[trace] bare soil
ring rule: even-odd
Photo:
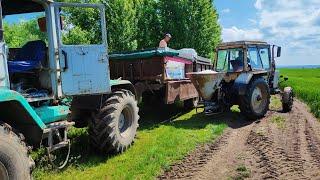
[[[281,113],[281,108],[275,107],[269,111],[266,117],[256,122],[248,122],[243,117],[231,118],[232,120],[227,121],[229,127],[221,137],[213,142],[199,147],[187,156],[180,162],[171,166],[172,167],[157,178],[162,179],[259,179],[320,179],[320,124],[314,116],[310,114],[306,105],[296,99],[291,113]]]

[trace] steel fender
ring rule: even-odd
[[[42,129],[46,128],[46,126],[42,121],[41,119],[30,105],[24,97],[20,94],[18,92],[6,89],[0,89],[0,102],[4,102],[15,101],[19,103],[26,111],[38,126]]]
[[[123,80],[120,79],[116,80],[110,80],[110,84],[112,89],[120,88],[130,90],[137,98],[137,93],[135,87],[130,81],[126,80]]]
[[[282,94],[282,102],[286,103],[290,101],[290,94],[294,92],[293,91],[292,87],[285,87]]]
[[[239,75],[235,81],[233,87],[239,95],[245,95],[247,87],[247,86],[250,82],[253,76],[253,73],[243,73]]]

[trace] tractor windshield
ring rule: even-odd
[[[216,68],[216,71],[235,72],[240,72],[243,70],[244,58],[244,53],[243,49],[238,48],[235,48],[231,49],[219,50],[218,53]]]

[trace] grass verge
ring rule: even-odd
[[[311,112],[318,118],[320,118],[320,69],[281,69],[281,74],[290,78],[289,79],[288,81],[283,83],[282,86],[289,86],[293,87],[295,95],[300,99],[307,103],[310,108]]]
[[[166,169],[174,162],[184,157],[189,152],[195,149],[197,145],[205,143],[213,139],[222,134],[227,125],[218,119],[213,119],[200,114],[196,114],[194,110],[185,114],[181,114],[181,109],[169,107],[162,109],[155,110],[154,109],[142,110],[146,114],[141,114],[141,127],[138,133],[136,142],[129,150],[122,154],[108,157],[96,155],[89,146],[86,129],[73,130],[71,135],[73,138],[72,152],[70,164],[64,171],[58,172],[50,170],[45,166],[38,167],[33,174],[35,179],[117,179],[152,179],[161,173],[162,169]],[[37,162],[41,162],[41,155],[35,155]],[[173,120],[166,123],[158,123],[162,120]]]

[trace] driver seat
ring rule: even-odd
[[[16,56],[13,61],[8,61],[8,69],[9,73],[27,73],[32,71],[33,70],[41,67],[41,63],[46,57],[46,45],[44,41],[40,40],[35,40],[37,41],[31,41],[25,44],[18,52]]]

